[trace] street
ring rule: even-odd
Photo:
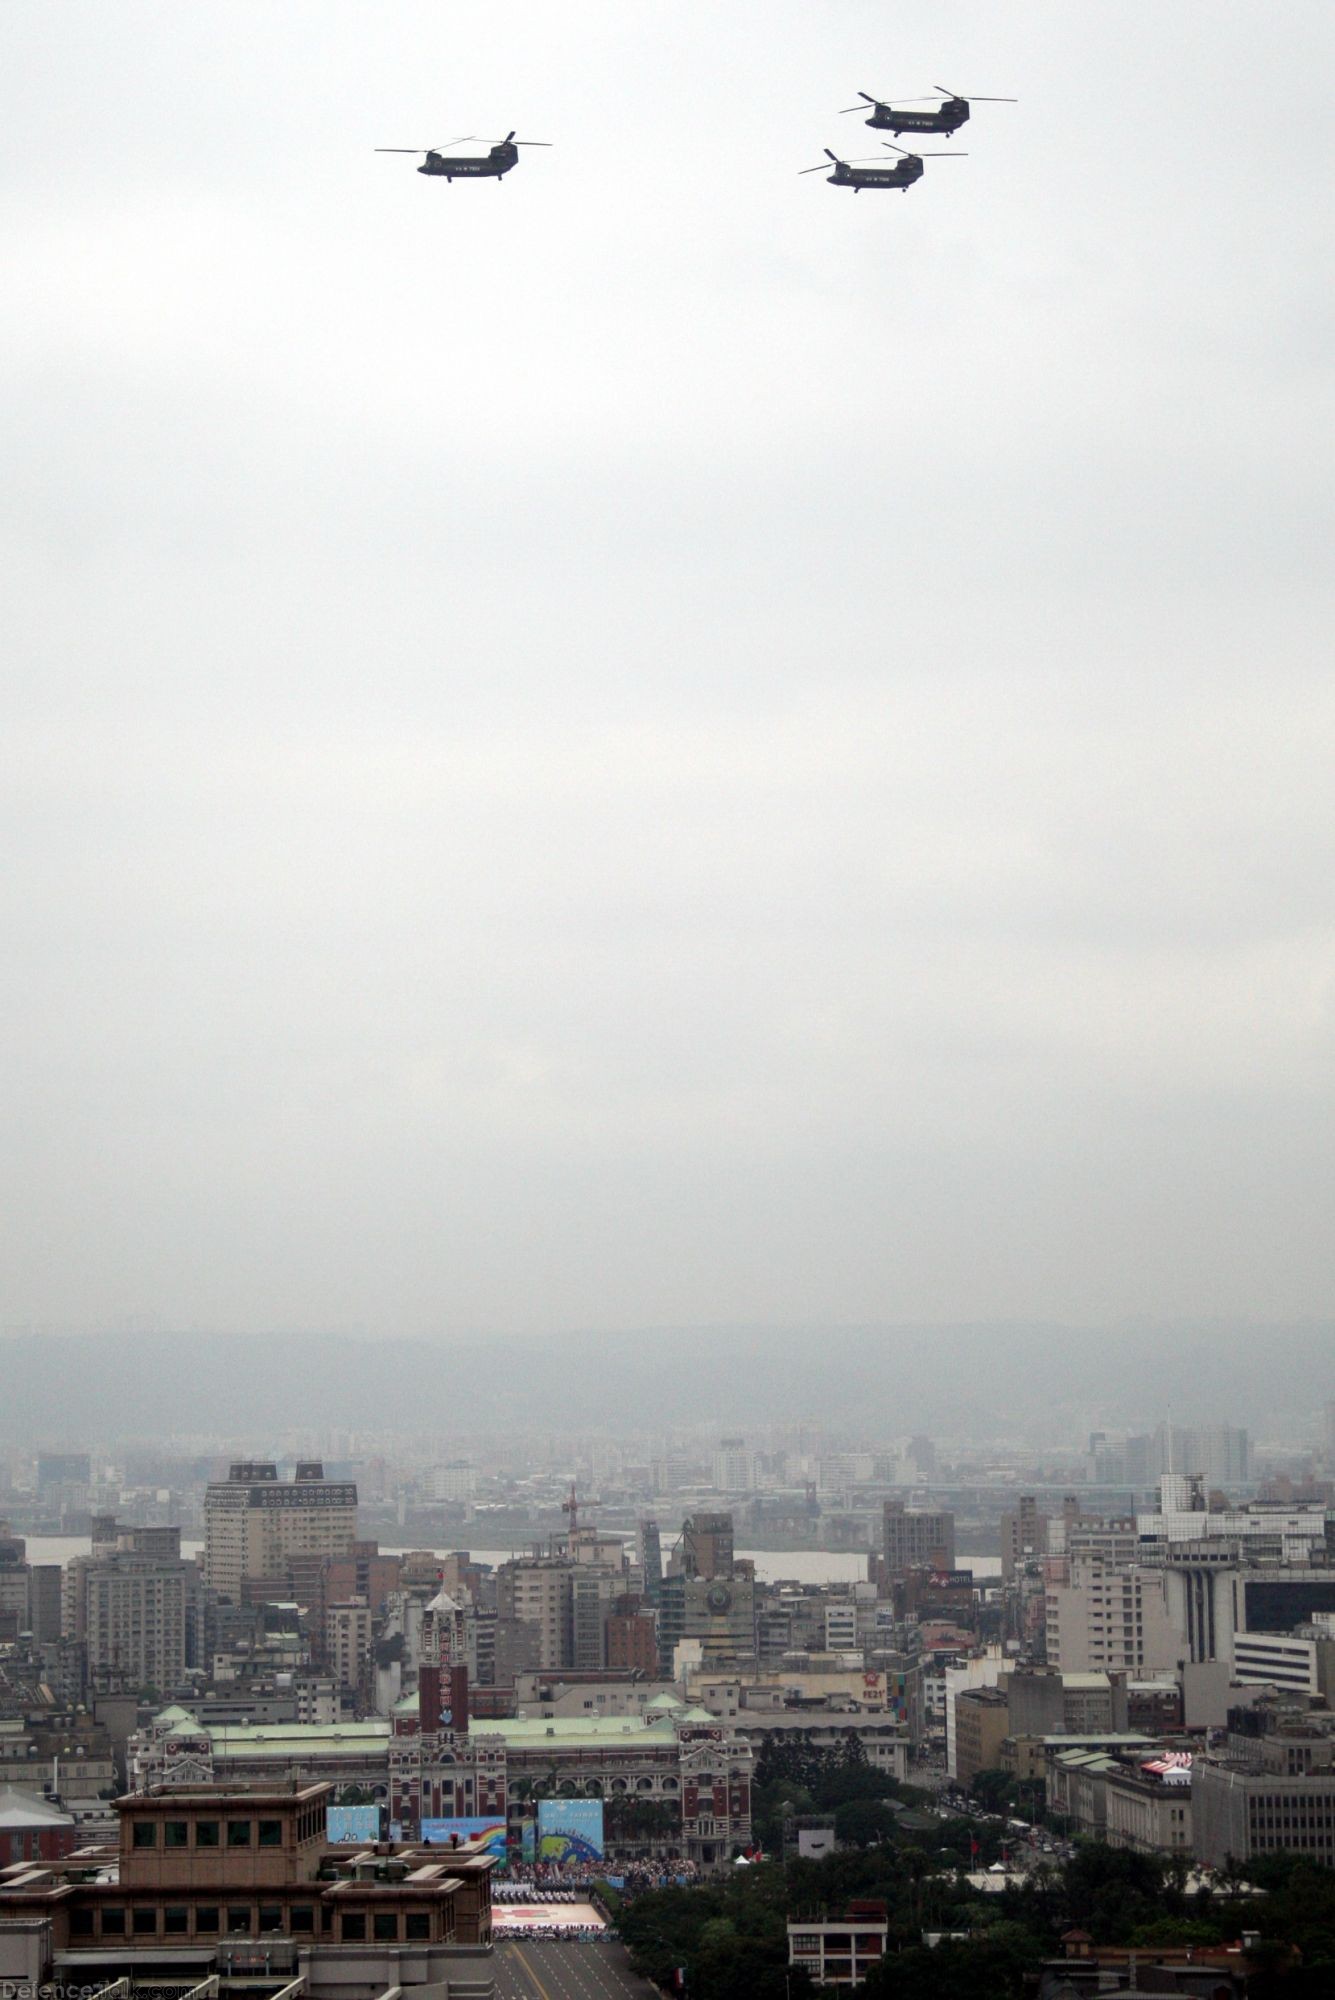
[[[658,1989],[632,1975],[624,1945],[597,1941],[565,1942],[518,1940],[495,1944],[496,1992],[499,2000],[652,2000]]]

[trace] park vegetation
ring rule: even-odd
[[[858,1992],[869,2000],[1023,2000],[1042,1961],[1062,1957],[1062,1934],[1079,1927],[1098,1944],[1153,1948],[1234,1943],[1244,1930],[1259,1933],[1252,2000],[1328,2000],[1335,1991],[1335,1872],[1286,1854],[1250,1865],[1247,1882],[1235,1868],[1220,1872],[1210,1888],[1191,1893],[1186,1862],[1081,1841],[1070,1859],[1036,1867],[998,1893],[979,1892],[966,1878],[998,1853],[1004,1830],[974,1818],[941,1819],[923,1812],[925,1797],[869,1766],[853,1738],[842,1752],[767,1742],[757,1760],[753,1819],[766,1856],[716,1882],[660,1889],[623,1901],[608,1891],[609,1904],[638,1971],[689,2000],[810,2000],[819,1990],[786,1962],[788,1918],[842,1915],[851,1901],[881,1901],[889,1922],[887,1957]],[[784,1825],[805,1814],[833,1814],[841,1849],[819,1860],[799,1859],[784,1842]]]

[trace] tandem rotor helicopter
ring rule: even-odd
[[[968,157],[962,152],[911,153],[888,142],[881,142],[890,150],[900,154],[901,158],[893,164],[881,163],[874,165],[845,161],[826,148],[827,159],[833,163],[834,172],[827,172],[827,180],[831,185],[852,187],[856,193],[865,189],[899,189],[904,192],[924,175],[924,159],[943,157]],[[801,170],[801,174],[827,171],[823,165]],[[871,160],[878,160],[878,156],[869,156]]]
[[[517,141],[513,129],[503,140],[492,143],[486,155],[451,155],[448,147],[470,142],[473,135],[465,135],[447,142],[442,147],[429,149],[375,148],[376,152],[410,154],[424,153],[424,159],[417,172],[431,176],[442,176],[451,181],[456,178],[502,177],[518,163],[520,146],[550,146],[553,142]]]
[[[922,98],[906,100],[909,104],[932,104],[933,108],[926,111],[900,109],[863,91],[858,92],[861,103],[843,109],[840,115],[862,112],[870,105],[872,115],[864,120],[869,128],[891,132],[896,137],[905,132],[951,136],[969,119],[971,102],[993,102],[1016,103],[1018,99],[1006,97],[978,97],[970,99],[939,86],[933,88],[944,101],[938,105],[933,99]]]

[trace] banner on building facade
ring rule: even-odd
[[[605,1853],[602,1799],[541,1799],[538,1811],[538,1859],[545,1862],[601,1862]]]
[[[373,1844],[380,1839],[380,1808],[374,1804],[356,1806],[328,1807],[326,1811],[326,1838],[330,1844]]]
[[[421,1822],[421,1838],[424,1844],[449,1846],[457,1839],[458,1843],[479,1838],[483,1840],[486,1852],[503,1864],[507,1857],[505,1820],[492,1817],[451,1817],[447,1818],[424,1818]]]

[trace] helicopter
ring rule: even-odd
[[[945,101],[939,104],[927,98],[909,100],[910,103],[933,103],[933,108],[927,111],[901,110],[862,91],[858,93],[863,102],[843,110],[840,115],[863,111],[869,105],[873,113],[865,122],[871,129],[890,130],[896,137],[905,131],[951,136],[970,118],[970,102],[1019,102],[1014,98],[980,97],[971,100],[938,86],[933,87]]]
[[[826,176],[830,185],[851,186],[856,193],[864,188],[882,189],[897,188],[904,192],[923,176],[925,158],[946,157],[966,157],[966,153],[942,152],[923,154],[910,153],[887,142],[882,142],[888,149],[901,154],[901,159],[892,165],[883,164],[872,165],[844,161],[826,147],[827,158],[834,164],[834,171]],[[800,173],[825,172],[824,166],[818,165]],[[876,161],[879,156],[869,156]]]
[[[489,152],[482,156],[466,156],[450,155],[447,147],[470,142],[472,134],[451,140],[441,147],[429,149],[375,148],[378,152],[415,154],[422,151],[425,157],[417,172],[432,176],[443,176],[452,181],[455,177],[502,177],[518,163],[518,147],[524,145],[549,146],[552,142],[517,141],[513,130],[502,140],[491,144]]]

